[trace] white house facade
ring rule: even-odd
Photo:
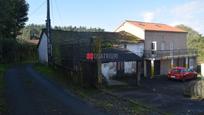
[[[138,27],[133,25],[132,24],[128,22],[125,22],[115,30],[115,32],[119,32],[124,31],[132,34],[133,35],[138,36],[136,37],[140,37],[139,38],[144,40],[145,38],[145,34],[144,29]]]
[[[131,43],[121,44],[120,47],[128,50],[141,57],[143,57],[144,51],[144,42],[140,42],[138,43]]]
[[[144,40],[144,55],[144,75],[147,76],[152,76],[156,75],[167,74],[169,69],[175,66],[181,66],[190,67],[192,68],[196,66],[196,54],[195,50],[187,49],[186,40],[187,42],[187,32],[184,31],[178,28],[170,26],[165,24],[153,23],[142,22],[136,21],[126,21],[115,30],[115,32],[119,32],[124,31],[136,36]]]

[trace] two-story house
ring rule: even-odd
[[[138,37],[142,40],[144,40],[144,76],[151,76],[167,74],[169,69],[173,67],[178,66],[190,67],[192,68],[196,66],[196,51],[191,49],[188,49],[186,44],[187,38],[187,32],[178,28],[170,26],[165,24],[155,23],[151,23],[135,21],[126,21],[116,29],[115,32],[119,32],[124,31],[129,33]]]

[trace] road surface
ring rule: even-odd
[[[100,111],[92,105],[87,103],[83,101],[78,97],[73,95],[71,92],[67,91],[65,93],[65,90],[57,85],[53,81],[47,80],[45,76],[33,70],[31,65],[20,65],[9,69],[6,73],[5,75],[6,81],[6,95],[8,106],[8,115],[99,115],[108,114],[101,111]]]

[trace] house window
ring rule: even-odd
[[[154,40],[151,44],[151,48],[152,54],[155,54],[157,49],[157,42],[155,41]]]
[[[157,49],[157,42],[155,41],[154,40],[151,44],[151,49],[152,51],[156,51]]]

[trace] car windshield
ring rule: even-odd
[[[173,69],[172,72],[179,73],[187,72],[187,69]]]
[[[187,69],[188,72],[194,72],[194,70],[192,69]]]
[[[181,69],[180,71],[181,73],[188,72],[188,70],[186,69]]]

